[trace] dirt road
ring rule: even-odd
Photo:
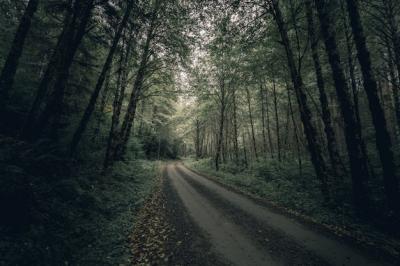
[[[175,192],[182,203],[181,208],[185,208],[194,225],[199,228],[196,232],[209,242],[210,249],[224,264],[237,265],[364,265],[387,265],[386,263],[370,258],[355,247],[330,237],[281,214],[275,212],[240,194],[231,191],[210,180],[191,171],[179,163],[172,163],[166,166],[165,174],[171,189]],[[203,252],[199,250],[195,252]]]

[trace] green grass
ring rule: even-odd
[[[255,163],[248,169],[241,169],[232,164],[222,164],[219,172],[215,170],[210,159],[202,159],[197,161],[191,158],[189,158],[184,161],[186,165],[194,169],[212,176],[221,182],[235,187],[241,190],[269,200],[284,207],[292,208],[303,213],[314,217],[323,222],[327,222],[336,217],[337,213],[330,210],[325,211],[326,207],[324,206],[322,197],[319,191],[317,181],[311,167],[307,165],[304,167],[302,176],[299,176],[297,167],[289,163],[278,163],[272,160]]]
[[[91,239],[87,241],[88,246],[74,253],[74,260],[84,265],[91,263],[98,265],[103,264],[116,265],[129,263],[130,253],[128,242],[128,238],[133,231],[136,215],[139,208],[150,193],[154,185],[156,177],[158,173],[158,163],[144,160],[139,160],[117,164],[112,173],[105,177],[104,181],[90,192],[98,206],[89,209],[91,213],[82,226],[81,224],[82,229],[90,231]]]

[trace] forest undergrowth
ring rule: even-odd
[[[0,181],[2,213],[6,214],[0,225],[1,235],[5,237],[0,240],[0,265],[110,265],[127,264],[130,259],[129,237],[133,230],[138,209],[149,194],[153,187],[158,166],[157,161],[139,160],[129,160],[117,163],[112,170],[103,175],[100,166],[94,159],[99,154],[92,154],[85,162],[67,159],[58,152],[58,147],[43,140],[35,144],[30,144],[7,137],[1,136],[0,141],[0,174],[3,178]]]

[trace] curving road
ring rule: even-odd
[[[209,243],[213,253],[217,255],[225,264],[236,265],[355,265],[359,266],[376,265],[389,265],[381,261],[376,261],[352,246],[329,237],[301,224],[294,220],[267,208],[240,194],[231,191],[214,182],[191,171],[180,163],[171,163],[166,166],[165,173],[169,184],[178,196],[194,224],[199,227],[202,235]]]

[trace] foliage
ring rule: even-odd
[[[133,228],[137,209],[150,192],[157,172],[157,163],[140,160],[118,163],[112,172],[104,176],[101,175],[101,168],[74,162],[61,157],[56,148],[43,141],[33,145],[2,136],[1,141],[1,203],[0,210],[3,217],[0,226],[0,230],[3,237],[0,242],[2,256],[0,264],[45,265],[63,264],[67,262],[73,264],[84,264],[111,265],[128,262],[130,254],[126,242]]]
[[[194,154],[197,161],[192,164],[208,172],[213,167],[220,172],[211,172],[227,182],[325,221],[364,219],[397,232],[400,216],[399,162],[400,118],[400,71],[399,4],[392,0],[368,0],[360,7],[353,0],[329,1],[294,0],[264,1],[219,0],[215,1],[178,0],[164,1],[84,0],[40,1],[0,1],[0,176],[1,213],[5,218],[0,226],[7,236],[3,243],[13,246],[3,260],[10,262],[19,258],[47,264],[104,263],[96,260],[109,256],[113,265],[122,247],[123,231],[135,213],[134,205],[148,192],[155,169],[154,163],[146,160],[173,159]],[[115,244],[116,250],[108,249],[110,244]],[[26,256],[17,256],[21,249]]]

